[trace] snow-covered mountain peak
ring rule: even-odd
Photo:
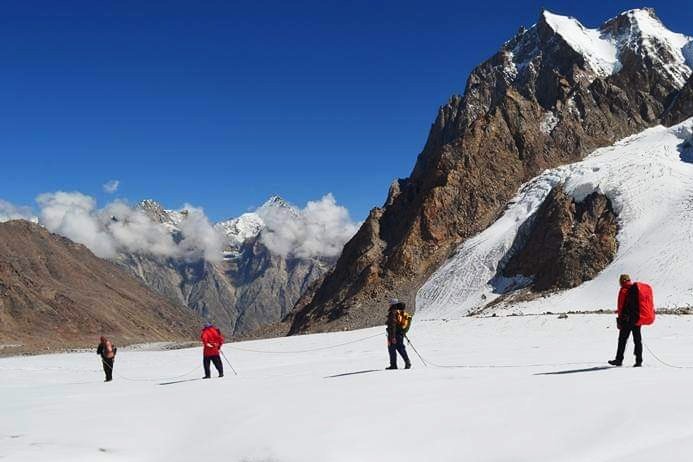
[[[171,231],[176,231],[182,222],[187,218],[189,214],[188,210],[175,210],[165,209],[158,201],[151,199],[145,199],[138,203],[137,208],[141,210],[151,219],[156,222],[161,223],[169,227]]]
[[[633,54],[647,66],[657,69],[669,76],[678,87],[682,87],[691,74],[693,66],[693,39],[686,35],[669,30],[656,15],[653,9],[644,8],[625,11],[597,28],[586,27],[576,18],[557,14],[547,10],[543,10],[537,23],[530,29],[521,29],[517,36],[505,44],[505,50],[508,55],[507,74],[512,81],[525,69],[533,69],[540,62],[546,58],[546,53],[556,53],[556,36],[564,43],[583,58],[588,79],[610,76],[619,72],[625,63],[630,61]]]
[[[260,207],[258,208],[257,212],[261,214],[264,211],[280,209],[283,209],[292,211],[296,211],[295,207],[281,197],[277,195],[273,195]]]
[[[278,210],[293,215],[298,215],[298,210],[280,196],[275,195],[270,197],[267,201],[254,212],[245,213],[238,217],[220,222],[215,226],[222,230],[231,252],[237,249],[245,242],[258,236],[266,226],[262,216],[274,212]]]
[[[591,29],[584,26],[574,17],[563,16],[544,10],[541,15],[541,20],[557,34],[562,37],[571,48],[583,56],[587,64],[598,76],[608,76],[620,70],[621,65],[618,59],[618,51],[615,38],[598,29]]]
[[[617,42],[619,46],[619,54],[623,55],[626,49],[634,53],[650,65],[661,67],[675,81],[678,86],[683,86],[690,75],[693,64],[693,38],[689,36],[669,30],[656,15],[653,9],[635,9],[626,11],[605,23],[602,29],[605,33],[609,33]]]
[[[171,217],[168,213],[158,201],[151,199],[146,199],[141,201],[137,204],[137,208],[141,210],[151,219],[156,222],[167,224],[173,224]]]
[[[245,242],[250,239],[257,237],[265,226],[264,222],[256,212],[245,213],[236,218],[223,221],[215,226],[222,231],[226,239],[228,246],[234,249],[238,248]]]

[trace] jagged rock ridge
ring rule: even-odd
[[[520,32],[487,61],[478,66],[469,77],[463,96],[454,96],[440,110],[410,177],[393,183],[384,207],[373,209],[358,233],[346,246],[336,266],[308,302],[291,315],[292,332],[364,327],[381,322],[381,304],[392,295],[413,303],[416,290],[461,242],[491,225],[520,186],[545,169],[577,161],[595,149],[656,124],[669,113],[672,121],[690,116],[682,90],[689,87],[691,72],[691,38],[668,31],[651,9],[629,10],[592,31],[573,19],[543,11],[536,25]]]

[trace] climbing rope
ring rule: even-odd
[[[409,345],[410,345],[425,367],[432,366],[438,368],[467,368],[471,369],[492,368],[522,368],[545,367],[576,366],[581,366],[598,364],[602,362],[576,362],[554,363],[542,363],[520,364],[488,364],[484,365],[450,364],[448,365],[438,364],[423,358],[422,356],[414,346],[408,337],[405,337]]]
[[[643,343],[643,345],[651,355],[654,359],[663,365],[670,368],[681,369],[693,369],[693,366],[681,366],[668,363],[658,357],[651,349],[648,345]]]
[[[383,336],[382,332],[370,336],[343,343],[310,349],[296,350],[260,350],[238,347],[231,344],[225,345],[229,348],[240,351],[265,354],[299,354],[332,349],[340,347],[365,341],[377,337]]]
[[[269,350],[257,350],[233,346],[233,344],[227,344],[226,347],[240,351],[267,354],[297,354],[332,349],[361,342],[382,336],[382,332],[370,336],[350,341],[332,345],[310,349],[282,351],[277,350],[273,351]],[[198,370],[199,366],[196,367],[185,373],[175,376],[160,378],[147,378],[143,377],[139,378],[132,377],[128,377],[117,372],[112,367],[111,369],[114,375],[119,378],[128,381],[138,382],[161,381],[169,381],[185,377]],[[221,352],[223,357],[236,376],[238,375],[236,371],[222,350]],[[109,367],[110,365],[101,359],[102,363]]]
[[[160,378],[138,378],[128,377],[116,372],[114,368],[112,367],[101,358],[102,364],[110,368],[112,372],[115,376],[119,378],[127,381],[138,382],[149,382],[160,381],[173,380],[181,378],[187,376],[196,371],[199,371],[199,365],[183,374],[175,376]]]

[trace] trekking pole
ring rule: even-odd
[[[232,365],[222,350],[220,350],[220,352],[225,360],[226,361],[233,372],[236,377],[238,375],[236,371],[233,367]]]
[[[419,358],[426,368],[427,367],[429,366],[416,349],[406,334],[404,336],[406,339],[408,343]]]

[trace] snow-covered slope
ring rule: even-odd
[[[616,337],[613,316],[590,315],[558,320],[555,316],[491,318],[414,324],[409,335],[423,357],[438,364],[481,366],[466,368],[425,368],[413,355],[413,370],[383,371],[387,359],[383,328],[240,343],[225,346],[224,351],[240,375],[236,378],[228,368],[225,379],[193,380],[202,376],[200,348],[168,351],[119,351],[114,382],[104,385],[98,357],[92,352],[0,359],[0,460],[7,462],[184,462],[213,460],[235,462],[434,462],[485,461],[619,462],[688,461],[693,447],[691,386],[693,371],[664,368],[646,351],[644,368],[599,369],[614,353]],[[691,366],[693,317],[663,316],[643,333],[647,345],[667,362]],[[235,348],[284,353],[275,354],[240,351]]]
[[[578,202],[595,190],[610,198],[619,217],[618,252],[614,261],[593,280],[573,289],[510,307],[499,304],[493,310],[510,309],[521,312],[559,311],[613,308],[619,273],[628,273],[638,280],[648,281],[654,286],[657,305],[661,307],[689,306],[693,304],[693,182],[693,149],[691,145],[693,118],[669,129],[659,126],[622,140],[613,146],[597,150],[583,161],[547,171],[522,187],[501,218],[486,230],[464,243],[452,258],[433,274],[417,294],[417,313],[426,318],[454,318],[478,311],[507,291],[528,285],[527,279],[509,279],[498,276],[498,270],[509,257],[520,226],[536,211],[553,187],[562,183]]]

